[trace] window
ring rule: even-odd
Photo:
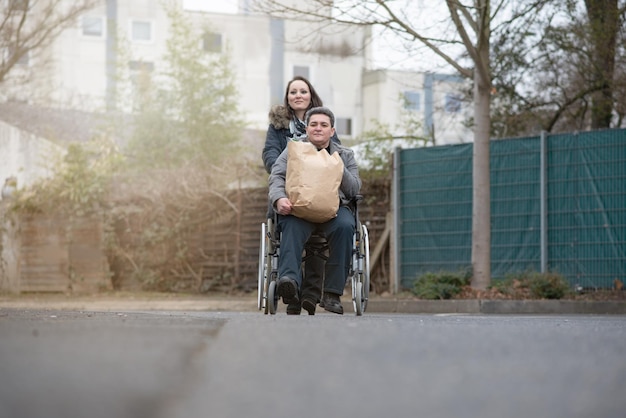
[[[104,18],[102,17],[84,16],[82,19],[82,35],[86,37],[92,37],[103,38],[105,25],[104,24]]]
[[[459,113],[461,110],[461,98],[458,94],[448,93],[447,93],[445,97],[445,109],[446,113]]]
[[[409,91],[405,91],[404,94],[404,108],[408,110],[412,110],[419,111],[420,109],[420,103],[421,97],[419,92]]]
[[[131,23],[131,38],[133,41],[146,42],[152,42],[152,22],[148,21],[133,20]]]
[[[352,134],[352,120],[349,118],[336,118],[335,125],[337,135],[344,135],[351,136]]]
[[[300,76],[309,79],[309,67],[307,66],[294,66],[293,69],[293,76]]]
[[[204,51],[208,52],[221,53],[222,51],[222,35],[217,33],[212,33],[208,32],[203,35],[203,41],[202,47]]]

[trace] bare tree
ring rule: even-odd
[[[260,10],[280,18],[295,18],[365,26],[378,26],[388,33],[401,39],[405,45],[426,46],[462,76],[473,81],[473,119],[474,127],[473,171],[472,251],[473,288],[484,289],[490,284],[491,243],[490,212],[490,146],[490,110],[492,87],[490,52],[490,42],[492,31],[492,23],[497,15],[501,14],[499,29],[506,30],[515,21],[532,16],[532,12],[542,7],[547,1],[539,0],[520,2],[499,0],[493,8],[490,0],[475,0],[462,3],[457,0],[446,0],[447,16],[440,21],[434,16],[430,21],[432,26],[426,28],[410,17],[416,3],[385,0],[365,0],[357,2],[350,0],[312,0],[304,3],[286,0],[259,0],[258,5]],[[458,54],[460,46],[465,52]]]
[[[5,5],[0,12],[0,84],[5,81],[6,77],[17,64],[26,60],[31,56],[48,47],[61,32],[76,22],[77,17],[98,5],[103,4],[105,0],[77,0],[73,1],[59,0],[7,0]]]
[[[552,0],[549,8],[531,24],[525,32],[518,32],[517,36],[504,32],[494,42],[495,46],[492,50],[494,85],[498,92],[492,105],[492,134],[499,137],[508,136],[535,135],[541,131],[556,132],[621,127],[624,120],[623,90],[626,83],[623,63],[626,58],[626,32],[624,25],[626,18],[626,0]]]
[[[589,22],[589,29],[593,46],[593,82],[601,87],[593,94],[591,121],[591,129],[610,128],[613,108],[613,91],[612,87],[614,78],[615,62],[618,30],[623,22],[620,16],[623,11],[618,10],[618,0],[585,0],[585,4]]]

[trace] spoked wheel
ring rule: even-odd
[[[258,309],[260,310],[264,308],[265,277],[266,249],[267,249],[266,244],[267,239],[266,232],[266,224],[262,222],[261,227],[261,233],[259,253],[258,276]]]
[[[363,299],[363,303],[362,311],[365,312],[369,298],[370,280],[370,257],[369,240],[369,236],[367,228],[365,225],[361,225],[362,227],[362,238],[360,244],[361,248],[361,252],[364,258],[363,261],[362,279]]]
[[[264,283],[264,295],[263,306],[263,310],[266,315],[270,312],[270,307],[271,303],[269,297],[269,292],[271,283],[267,277],[269,277],[270,276],[266,276]]]
[[[355,313],[358,317],[362,315],[364,310],[363,307],[363,303],[364,301],[362,295],[363,286],[361,282],[357,281],[355,282],[354,291],[353,302]]]
[[[276,292],[276,281],[271,281],[269,284],[267,296],[267,305],[269,305],[269,313],[273,315],[276,314],[277,308],[277,304],[278,300]]]
[[[267,278],[264,283],[264,291],[263,310],[266,315],[269,313],[271,302],[270,304],[269,294],[269,290],[271,282],[270,281],[269,283]]]
[[[274,241],[277,237],[272,235],[270,240],[268,236],[267,245],[267,253],[273,253],[275,249],[274,245]],[[267,218],[267,228],[266,233],[273,234],[275,234],[274,221],[272,218]]]

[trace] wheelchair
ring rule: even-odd
[[[278,263],[280,252],[280,232],[277,227],[276,215],[260,225],[261,229],[258,272],[258,309],[267,314],[276,314],[279,298],[277,293]],[[358,203],[363,197],[359,195],[352,200],[354,211],[356,230],[352,240],[352,255],[346,285],[350,282],[352,293],[352,301],[355,314],[360,317],[366,310],[369,296],[370,279],[369,262],[370,258],[369,249],[369,237],[367,227],[360,222],[358,212]],[[320,256],[324,259],[328,258],[324,254],[328,248],[324,238],[318,234],[313,234],[314,240],[313,248],[305,248],[308,256]]]

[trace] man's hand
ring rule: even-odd
[[[281,198],[276,201],[276,212],[281,215],[288,215],[291,213],[292,207],[292,203],[286,198]]]

